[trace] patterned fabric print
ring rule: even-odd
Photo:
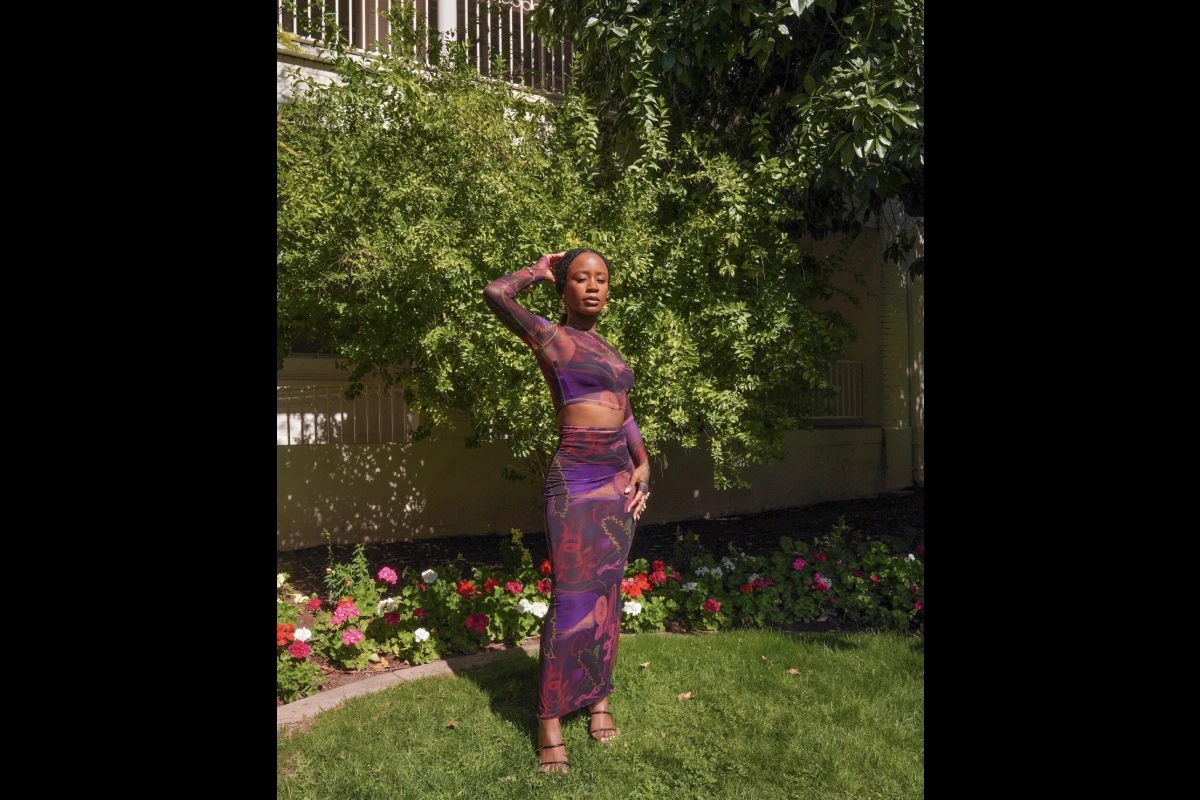
[[[632,468],[624,430],[564,426],[546,483],[546,528],[553,573],[553,590],[541,637],[539,716],[547,719],[561,716],[606,697],[612,691],[612,673],[618,651],[621,609],[620,586],[635,530],[632,514],[624,512],[624,488],[628,485]]]

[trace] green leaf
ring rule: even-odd
[[[846,133],[841,136],[837,141],[835,145],[834,152],[836,153],[840,151],[843,147],[851,135],[851,133]]]
[[[806,75],[803,82],[804,90],[810,95],[814,95],[816,87],[815,81],[811,75]]]
[[[675,64],[676,58],[673,52],[667,52],[662,55],[662,61],[664,68],[671,69]]]
[[[910,117],[903,114],[897,112],[893,115],[898,118],[905,123],[910,126],[915,128],[919,126],[916,121]]]
[[[589,18],[584,28],[589,28],[593,26],[599,22],[599,18],[594,16]]]

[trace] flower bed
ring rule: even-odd
[[[326,571],[327,598],[294,594],[284,573],[277,574],[277,695],[286,703],[317,692],[325,676],[317,661],[341,670],[362,670],[391,658],[419,665],[449,655],[471,653],[496,642],[518,643],[539,632],[553,589],[553,571],[549,560],[535,566],[516,529],[506,547],[504,572],[473,568],[465,573],[452,563],[401,575],[385,565],[372,576],[361,544],[349,563],[331,565]],[[786,627],[830,617],[883,628],[923,630],[923,543],[915,553],[894,553],[881,541],[846,541],[848,529],[841,520],[832,533],[811,545],[783,536],[779,550],[765,558],[732,551],[719,559],[697,547],[696,536],[680,533],[672,561],[638,559],[629,563],[622,585],[623,609],[621,631],[718,630],[734,626]]]

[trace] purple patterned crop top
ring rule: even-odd
[[[556,324],[527,310],[516,302],[518,293],[546,279],[543,274],[533,275],[529,269],[523,269],[492,281],[484,290],[484,301],[506,327],[533,349],[539,366],[548,384],[556,414],[565,406],[580,403],[588,403],[623,411],[626,438],[633,463],[638,467],[647,460],[641,435],[633,416],[627,394],[634,382],[633,374],[619,352],[598,334]],[[537,264],[549,265],[544,255]]]

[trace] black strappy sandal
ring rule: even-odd
[[[543,768],[555,765],[564,765],[569,767],[569,761],[561,761],[541,762],[539,761],[539,772],[549,772],[551,771]],[[551,745],[538,745],[534,751],[540,753],[540,751],[547,749],[552,749],[561,747],[565,748],[565,743],[561,742],[560,743]]]
[[[604,732],[612,732],[616,734],[620,734],[616,728],[602,728],[598,729],[589,729],[589,736],[598,743],[602,744],[606,743],[602,740],[596,738],[596,735]],[[608,711],[589,711],[589,717],[592,717],[598,714],[606,714],[613,720],[612,714]],[[616,738],[615,734],[609,740]]]

